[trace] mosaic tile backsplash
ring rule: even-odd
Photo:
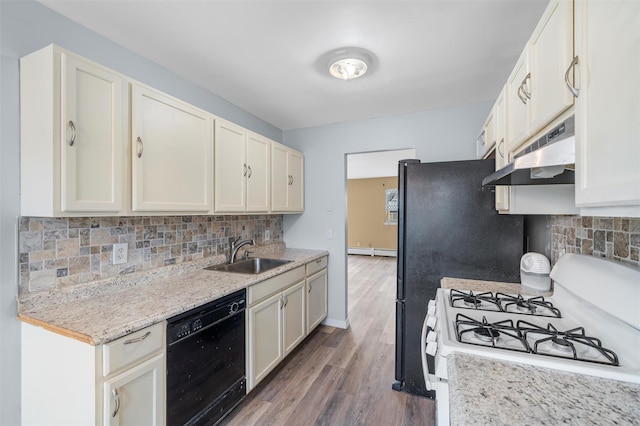
[[[551,221],[553,265],[563,253],[576,253],[608,258],[639,267],[640,263],[640,218],[583,217],[577,216],[552,216]]]
[[[281,241],[283,237],[282,225],[283,215],[255,215],[251,216],[208,216],[52,218],[24,217],[20,218],[19,252],[20,272],[20,293],[48,290],[134,272],[151,269],[221,254],[228,254],[230,242],[239,237],[255,240],[257,246],[264,244],[264,230],[270,230],[270,241]],[[112,265],[112,252],[114,243],[128,243],[128,263]]]

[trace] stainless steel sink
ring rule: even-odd
[[[206,270],[250,274],[259,274],[268,271],[277,267],[291,262],[292,260],[263,258],[252,258],[245,260],[229,264],[224,264],[216,265],[205,268]]]

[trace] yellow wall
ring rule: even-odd
[[[347,181],[348,213],[348,248],[371,248],[397,250],[397,225],[385,225],[385,189],[397,189],[397,177],[391,177],[360,179],[351,179]]]

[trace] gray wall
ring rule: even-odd
[[[346,174],[346,155],[352,153],[400,149],[415,148],[417,157],[424,162],[432,162],[470,159],[475,158],[475,139],[494,102],[482,102],[468,105],[397,116],[343,123],[312,128],[285,131],[282,142],[305,153],[305,212],[301,215],[285,215],[284,222],[285,241],[289,247],[305,247],[328,250],[330,254],[329,263],[329,325],[345,326],[347,319],[346,219],[347,215]],[[332,229],[333,239],[326,239],[326,229]]]
[[[282,131],[215,95],[179,77],[156,64],[141,57],[31,0],[12,1],[0,0],[0,182],[0,425],[15,425],[20,423],[20,344],[19,323],[16,319],[16,299],[18,286],[16,229],[19,207],[19,58],[49,44],[54,43],[192,104],[277,141],[282,140]]]

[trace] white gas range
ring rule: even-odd
[[[453,352],[460,352],[576,373],[635,383],[640,383],[640,282],[640,269],[614,262],[589,256],[565,254],[550,273],[555,283],[553,296],[546,298],[497,293],[490,293],[439,289],[435,301],[429,302],[429,309],[423,325],[423,367],[428,388],[436,390],[438,424],[448,425],[448,411],[447,356]],[[434,356],[432,371],[428,369],[427,356]]]

